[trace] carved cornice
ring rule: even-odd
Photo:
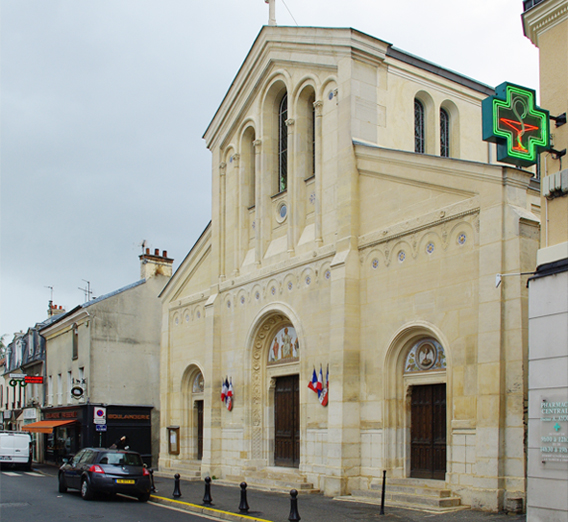
[[[535,45],[538,47],[538,38],[541,33],[560,23],[568,21],[568,2],[565,0],[548,0],[547,2],[543,2],[533,7],[522,15],[525,34],[531,41]]]
[[[439,209],[435,211],[415,219],[395,224],[382,230],[368,234],[359,238],[359,250],[367,249],[380,244],[388,242],[401,237],[415,234],[418,232],[437,226],[450,221],[456,220],[468,215],[479,213],[479,203],[478,198],[472,198],[443,209]]]

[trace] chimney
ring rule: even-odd
[[[172,276],[173,259],[167,258],[167,251],[163,251],[162,255],[160,255],[160,249],[154,249],[154,254],[150,254],[150,249],[146,248],[145,253],[139,256],[141,263],[141,279],[148,279],[156,275],[162,275],[168,277]]]
[[[60,305],[60,306],[53,304],[53,301],[49,301],[48,308],[48,317],[53,317],[51,316],[59,315],[65,313],[65,309]]]

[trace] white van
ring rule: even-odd
[[[31,469],[31,464],[32,460],[31,455],[31,437],[29,433],[8,431],[2,431],[0,434],[0,464],[9,464],[21,466],[27,469]]]

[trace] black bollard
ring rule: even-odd
[[[248,513],[249,509],[249,506],[247,500],[247,494],[246,490],[247,486],[246,482],[242,482],[240,485],[241,491],[241,495],[239,509],[240,513]]]
[[[298,510],[297,498],[298,494],[297,490],[293,489],[290,491],[291,501],[291,507],[289,516],[288,520],[291,522],[297,522],[301,520]]]
[[[177,473],[174,476],[175,481],[174,482],[174,487],[173,496],[174,498],[178,498],[182,496],[181,494],[180,487],[180,475],[181,474]]]
[[[381,502],[380,515],[384,515],[385,514],[384,509],[385,498],[386,482],[386,470],[383,470],[383,476],[382,489]]]
[[[205,480],[205,491],[203,499],[203,503],[206,505],[213,505],[212,501],[211,492],[211,479],[208,475],[204,480]]]
[[[148,471],[150,475],[151,488],[150,489],[152,493],[156,493],[157,491],[157,490],[154,483],[154,478],[153,473],[154,473],[152,468],[149,468]]]

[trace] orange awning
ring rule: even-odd
[[[46,420],[37,422],[24,425],[20,428],[25,431],[43,433],[50,434],[54,428],[61,426],[68,425],[76,422],[76,420]]]

